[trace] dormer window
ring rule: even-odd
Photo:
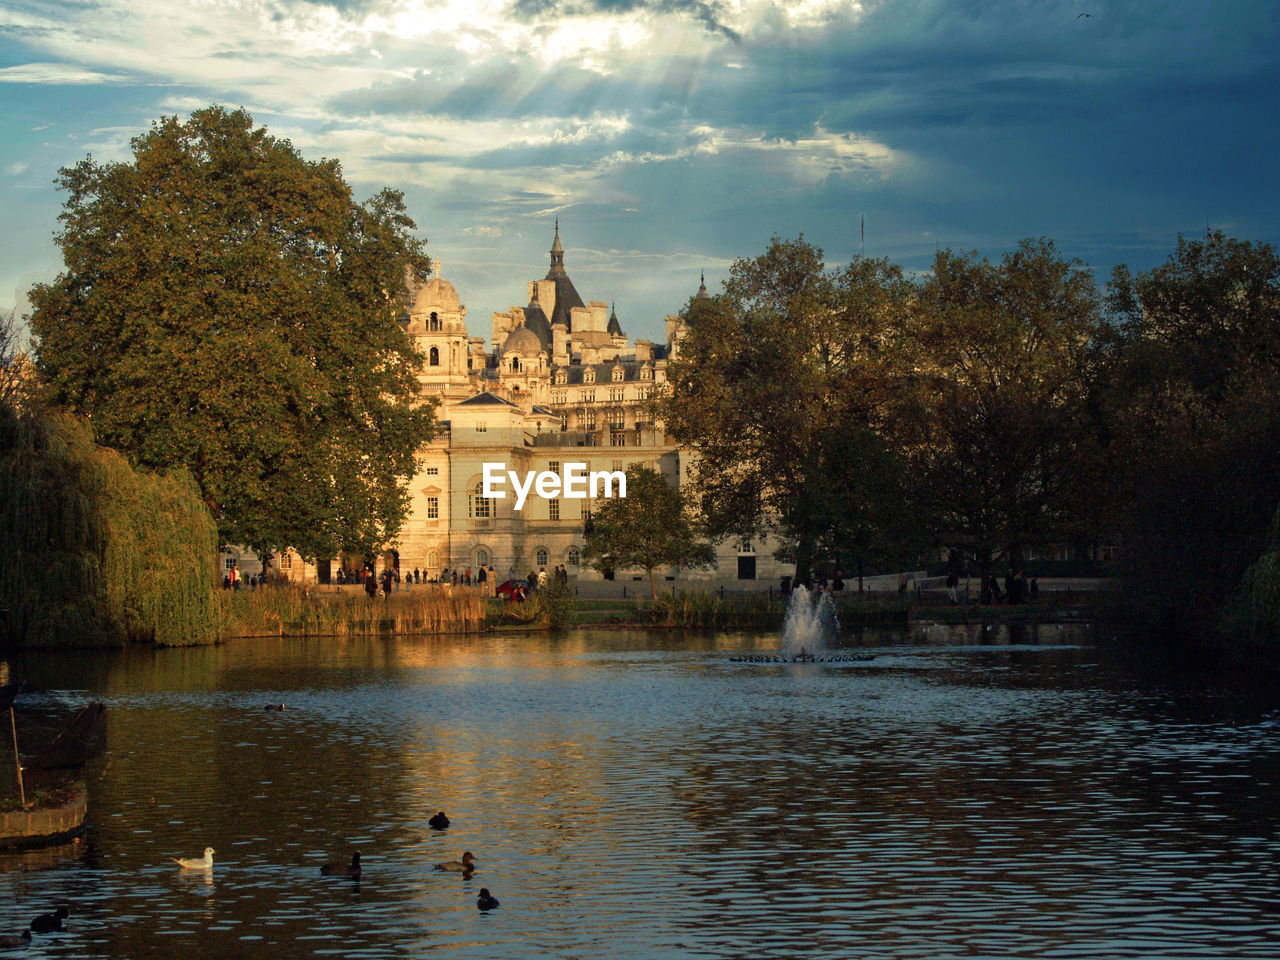
[[[595,383],[595,370],[589,367],[584,372],[583,379],[584,383]]]
[[[622,381],[625,375],[622,366],[614,366],[612,373],[612,377],[613,381],[618,382]]]
[[[645,380],[649,380],[653,379],[653,373],[652,368],[646,367],[641,370],[641,379]]]
[[[567,373],[563,370],[558,370],[555,375],[555,383],[560,384],[565,384],[567,381]]]

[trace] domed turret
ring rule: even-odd
[[[422,286],[416,296],[412,313],[416,314],[427,313],[434,311],[441,313],[458,312],[461,307],[458,295],[453,285],[439,276],[437,265],[437,273]]]
[[[503,345],[502,351],[504,355],[512,354],[524,357],[537,357],[542,351],[542,347],[537,335],[530,330],[527,326],[521,325],[511,332]]]

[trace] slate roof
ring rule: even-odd
[[[493,405],[516,407],[517,405],[488,391],[486,391],[459,402],[456,406],[470,406]]]

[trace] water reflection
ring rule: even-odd
[[[857,955],[930,959],[947,955],[1255,957],[1269,953],[1277,902],[1276,784],[1280,739],[1268,695],[1159,680],[1089,644],[1077,629],[1030,628],[1010,636],[959,625],[895,639],[867,632],[859,641],[877,660],[856,665],[731,663],[731,654],[776,649],[777,637],[575,632],[564,637],[278,641],[54,661],[31,656],[16,665],[30,681],[76,696],[108,699],[111,759],[90,787],[94,829],[80,845],[0,861],[1,933],[58,903],[73,905],[68,932],[41,942],[46,956],[224,957],[271,951],[282,957],[335,953],[359,957],[690,957]],[[166,857],[194,855],[207,844],[219,850],[212,872],[179,871]],[[362,853],[362,878],[320,877],[320,865]],[[432,870],[466,849],[477,854],[474,876]],[[474,908],[481,885],[497,894],[503,907],[486,916]],[[434,832],[426,821],[445,809],[454,825]]]

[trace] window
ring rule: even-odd
[[[286,551],[279,555],[278,561],[278,565],[280,569],[288,570],[292,568],[292,554]]]
[[[561,414],[559,420],[560,418],[560,426],[561,432],[566,432],[568,424],[568,418],[566,414]]]
[[[609,412],[609,422],[612,429],[621,430],[625,428],[625,413],[621,410],[614,410]]]
[[[552,404],[557,405],[564,405],[567,401],[567,395],[565,391],[553,391],[551,397]]]
[[[230,570],[236,568],[237,564],[237,560],[234,558],[227,558],[225,561],[225,569]]]
[[[547,565],[549,555],[547,549],[541,547],[537,549],[535,556],[536,558],[535,562],[539,567]]]
[[[752,542],[748,540],[745,540],[740,543],[739,552],[749,554],[755,552]]]
[[[582,390],[580,397],[580,402],[585,403],[594,403],[596,399],[596,394],[594,390]]]
[[[611,446],[619,447],[626,445],[626,433],[616,431],[611,433]]]
[[[441,330],[441,323],[439,318],[437,312],[431,312],[430,317],[430,330],[435,331]]]
[[[594,384],[596,377],[594,368],[589,367],[584,371],[583,382],[589,384]]]
[[[490,556],[488,551],[484,548],[476,549],[475,560],[478,566],[487,566],[490,562]]]
[[[560,462],[556,461],[549,461],[547,466],[547,470],[554,473],[560,473]]]
[[[571,546],[568,551],[567,556],[568,565],[575,567],[579,566],[581,557],[580,551],[577,546]]]
[[[475,426],[475,432],[482,433],[487,432],[487,423],[483,422],[478,422]]]
[[[637,432],[632,434],[633,440],[633,445],[638,446],[642,445],[642,436],[638,429]]]
[[[641,401],[647,401],[650,396],[650,389],[647,387],[642,387],[637,390],[636,398]]]
[[[425,475],[430,476],[439,476],[439,467],[425,467]]]
[[[439,497],[428,497],[426,500],[426,515],[427,519],[432,520],[439,518]]]
[[[559,370],[555,373],[554,382],[557,384],[565,384],[567,381],[567,373],[563,370]]]
[[[434,550],[428,551],[426,563],[428,570],[432,570],[440,566],[439,555],[438,551]]]
[[[519,359],[516,357],[511,358],[511,367],[512,371],[519,371],[520,367]]]
[[[625,392],[623,388],[611,388],[609,392],[609,398],[611,402],[620,402],[624,400],[624,394]]]
[[[584,526],[590,526],[592,519],[591,500],[585,500],[581,509],[581,513]]]
[[[625,375],[623,368],[620,366],[615,366],[612,371],[612,381],[619,382],[623,380]]]
[[[492,503],[491,499],[483,497],[483,483],[477,483],[472,494],[469,495],[469,516],[474,519],[487,519],[491,517]]]
[[[434,346],[429,349],[429,366],[439,366],[439,349]]]
[[[548,516],[550,521],[560,521],[560,502],[559,498],[555,498],[548,501]]]
[[[646,367],[641,370],[640,378],[643,380],[653,380],[653,371],[650,367]]]
[[[593,411],[589,411],[584,415],[583,420],[584,429],[587,431],[594,431],[596,428],[596,413]]]

